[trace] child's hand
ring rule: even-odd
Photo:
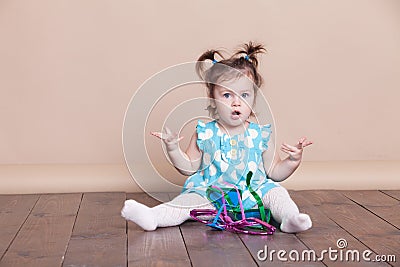
[[[178,143],[185,137],[178,137],[178,133],[172,133],[170,129],[166,127],[165,127],[163,132],[151,132],[152,135],[157,137],[163,140],[166,145],[168,150],[173,150],[178,148]]]
[[[293,161],[300,161],[302,157],[303,148],[308,146],[312,144],[313,143],[305,138],[307,137],[302,137],[295,146],[289,145],[285,143],[282,144],[281,149],[281,150],[289,155],[289,159]]]

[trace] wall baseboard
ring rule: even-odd
[[[140,188],[131,177],[128,170],[124,164],[100,164],[98,165],[0,165],[0,177],[1,183],[0,194],[20,194],[53,193],[92,192],[142,192]],[[400,161],[331,161],[329,162],[303,162],[299,169],[286,181],[281,184],[288,189],[296,190],[317,189],[358,190],[371,190],[375,189],[400,190]]]

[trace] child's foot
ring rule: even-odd
[[[306,214],[301,213],[287,218],[283,218],[282,222],[281,227],[280,226],[281,231],[288,233],[296,233],[304,231],[310,229],[312,226],[312,222],[308,214]]]
[[[156,229],[157,227],[157,223],[154,214],[150,208],[142,204],[137,202],[134,200],[126,200],[123,208],[121,211],[121,216],[125,218],[127,220],[129,220],[135,223],[145,230],[148,231],[152,231]]]

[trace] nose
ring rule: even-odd
[[[234,95],[232,99],[232,101],[231,105],[235,107],[238,106],[242,105],[241,104],[241,100],[239,96],[238,95]]]

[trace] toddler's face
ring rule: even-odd
[[[243,76],[236,79],[225,81],[220,84],[215,86],[214,91],[214,98],[217,112],[219,116],[219,120],[226,126],[237,126],[241,125],[248,119],[251,114],[255,99],[254,91],[253,87],[254,83],[247,77]]]

